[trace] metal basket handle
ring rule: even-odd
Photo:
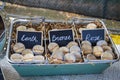
[[[79,18],[75,17],[70,19],[67,21],[71,21],[75,23],[89,23],[94,21],[98,19],[96,18]]]
[[[7,14],[7,15],[9,18],[13,18],[13,21],[20,19],[28,20],[33,21],[38,21],[42,22],[46,19],[45,18],[44,16],[38,16],[34,17],[24,16],[11,14]]]

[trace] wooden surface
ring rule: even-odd
[[[19,75],[15,70],[7,61],[5,57],[0,61],[0,64],[4,74],[6,80],[120,80],[120,61],[117,62],[113,64],[101,74],[97,74],[85,75],[69,75],[55,76],[42,76],[28,77],[20,77]],[[120,50],[120,46],[118,46],[119,48]]]

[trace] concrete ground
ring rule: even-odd
[[[6,58],[3,58],[0,62],[1,67],[4,74],[4,76],[6,80],[120,80],[120,61],[117,62],[113,64],[101,74],[97,74],[85,75],[69,75],[59,76],[61,75],[57,76],[39,76],[35,77],[37,76],[33,77],[23,77],[19,76],[19,75],[11,65],[7,62]],[[118,47],[118,48],[120,52],[120,44]]]

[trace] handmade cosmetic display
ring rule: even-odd
[[[12,65],[18,72],[21,76],[33,76],[44,75],[48,75],[79,74],[88,74],[99,73],[103,72],[106,68],[110,66],[110,64],[115,62],[119,60],[119,55],[117,50],[109,35],[105,25],[104,24],[101,20],[82,18],[84,19],[78,19],[75,21],[67,21],[47,20],[49,19],[42,20],[42,19],[35,21],[37,20],[27,19],[16,19],[12,21],[11,20],[10,33],[9,35],[11,36],[8,41],[9,42],[7,48],[7,54],[8,62],[12,64]]]

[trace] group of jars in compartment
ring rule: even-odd
[[[10,56],[11,61],[16,62],[21,62],[19,63],[26,62],[37,62],[44,63],[45,62],[44,51],[44,47],[41,45],[36,45],[32,47],[34,48],[30,49],[26,49],[23,43],[18,42],[18,43],[13,44],[11,47],[11,52],[12,52]]]
[[[52,53],[49,59],[49,62],[53,64],[57,64],[68,63],[79,63],[84,61],[85,60],[113,60],[115,59],[115,55],[112,48],[105,40],[101,40],[97,42],[95,46],[91,46],[93,45],[88,41],[84,40],[86,41],[82,41],[80,46],[82,47],[79,47],[78,43],[73,41],[68,43],[67,46],[58,47],[60,46],[56,43],[50,43],[48,46],[49,51]]]
[[[115,54],[113,50],[112,45],[110,42],[111,42],[109,38],[108,33],[107,35],[105,31],[105,40],[98,40],[100,41],[96,42],[96,45],[94,45],[88,41],[81,41],[81,48],[84,59],[85,60],[93,60],[91,61],[96,60],[112,60],[116,58]],[[90,23],[86,25],[81,25],[81,26],[78,24],[76,25],[77,31],[79,35],[80,40],[81,38],[81,36],[82,30],[95,29],[104,28],[102,24],[98,21],[96,21],[91,23]]]
[[[73,41],[68,43],[68,45],[60,47],[57,43],[52,42],[52,43],[47,44],[47,50],[48,48],[47,56],[45,56],[45,50],[46,50],[44,46],[40,45],[36,45],[31,49],[25,49],[25,48],[24,44],[20,43],[15,43],[15,44],[11,46],[11,48],[13,51],[10,56],[10,58],[12,61],[19,62],[28,62],[37,61],[43,63],[44,63],[47,57],[48,62],[52,64],[57,64],[74,63],[83,62],[83,57],[89,60],[113,60],[115,58],[115,54],[113,53],[113,49],[111,47],[108,43],[109,38],[106,38],[106,40],[97,41],[96,46],[92,46],[92,44],[88,41],[82,41],[80,45],[79,46],[78,42]],[[63,23],[59,23],[55,22],[57,23],[45,23],[45,28],[43,27],[43,23],[39,24],[41,25],[34,26],[29,24],[25,25],[14,25],[12,36],[13,39],[15,39],[16,33],[17,30],[24,31],[45,31],[46,35],[44,35],[47,39],[48,37],[48,32],[49,30],[64,29],[72,29],[74,31],[73,26],[70,24]],[[79,36],[81,35],[81,30],[86,29],[91,29],[102,28],[102,26],[100,22],[95,22],[82,26],[84,25],[76,25],[76,29]],[[77,38],[75,32],[74,33],[73,31],[75,38]]]
[[[35,62],[44,63],[45,62],[45,58],[44,54],[45,56],[44,52],[45,50],[43,45],[34,45],[32,49],[26,49],[24,44],[19,42],[20,43],[16,43],[16,39],[17,31],[44,31],[44,28],[42,23],[40,24],[33,24],[30,22],[26,23],[21,23],[23,24],[19,23],[14,23],[13,28],[12,35],[11,39],[12,37],[11,42],[11,51],[10,60],[14,62],[19,62],[17,63],[21,62],[19,63],[26,62]],[[12,41],[13,40],[15,41]]]
[[[97,42],[95,46],[91,46],[93,45],[88,41],[82,41],[81,44],[82,53],[83,53],[85,59],[90,60],[111,60],[115,59],[115,55],[111,46],[110,47],[110,43],[109,45],[105,40],[101,40]]]
[[[60,46],[56,43],[53,42],[48,44],[48,47],[49,53],[47,53],[51,55],[48,57],[48,59],[49,63],[53,64],[57,64],[70,63],[83,62],[83,60],[81,52],[81,48],[80,48],[78,43],[74,41],[69,42],[66,46]]]

